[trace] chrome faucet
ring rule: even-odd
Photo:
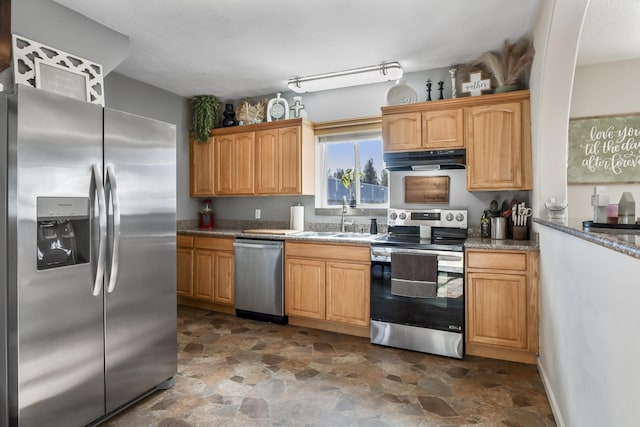
[[[340,228],[340,232],[346,232],[346,227],[347,223],[345,221],[345,215],[348,211],[349,208],[348,203],[346,199],[346,196],[343,196],[343,200],[341,218]],[[347,224],[351,224],[353,223],[349,223]]]

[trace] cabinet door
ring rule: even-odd
[[[195,298],[207,301],[213,301],[214,275],[214,255],[213,251],[196,249],[194,252],[194,260],[195,270],[194,274],[195,280]]]
[[[234,187],[233,180],[235,163],[234,158],[234,135],[225,135],[214,138],[215,156],[215,193],[222,195],[229,195],[234,193]]]
[[[290,258],[286,260],[285,295],[285,310],[287,315],[298,316],[320,319],[325,319],[325,262],[319,261]]]
[[[278,180],[279,169],[280,163],[278,157],[279,156],[278,143],[278,132],[276,128],[271,130],[261,131],[255,133],[255,190],[257,194],[277,194],[279,185]]]
[[[277,190],[277,194],[300,194],[302,190],[301,175],[302,160],[301,149],[301,129],[298,125],[279,129],[279,156],[278,154],[279,165],[278,169],[279,173],[279,184]]]
[[[178,247],[176,255],[177,263],[177,295],[193,298],[193,249],[189,248],[182,248]]]
[[[236,134],[234,139],[234,162],[230,163],[235,166],[233,185],[233,194],[254,194],[254,133],[251,132]]]
[[[195,197],[210,196],[214,194],[214,148],[213,137],[206,142],[199,142],[190,136],[190,196]]]
[[[421,142],[422,126],[421,113],[410,113],[383,115],[382,119],[383,141],[384,151],[409,151],[421,148]]]
[[[467,276],[467,340],[471,343],[486,344],[504,347],[523,349],[527,349],[527,299],[526,290],[527,280],[525,275],[483,273],[479,272],[469,272]]]
[[[524,170],[522,144],[521,103],[506,103],[504,104],[470,107],[467,114],[467,190],[499,190],[524,189]]]
[[[223,304],[234,305],[234,254],[229,252],[214,252],[214,302]]]
[[[361,264],[355,264],[332,262],[326,262],[326,319],[339,322],[368,327],[370,318],[370,266]]]
[[[422,148],[431,150],[438,149],[462,149],[465,147],[464,142],[464,110],[461,108],[446,110],[422,112]]]

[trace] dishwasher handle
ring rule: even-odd
[[[233,244],[234,247],[248,248],[257,249],[266,249],[279,248],[283,245],[279,242],[269,243],[251,243],[239,242],[235,241]]]

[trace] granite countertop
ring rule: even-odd
[[[178,229],[178,234],[187,235],[211,237],[233,237],[252,238],[266,240],[312,241],[317,242],[360,244],[369,244],[371,241],[380,236],[380,234],[355,233],[325,232],[307,232],[307,231],[283,235],[281,234],[266,234],[244,233],[240,230],[236,229],[219,229],[205,230],[197,228]]]
[[[582,224],[582,220],[575,219],[563,220],[550,220],[538,218],[534,218],[534,222],[555,229],[582,239],[624,254],[640,259],[640,231],[632,230],[601,229],[595,228],[584,230]]]
[[[475,237],[470,237],[466,239],[464,246],[467,249],[476,249],[499,250],[509,250],[532,251],[539,251],[539,243],[535,240],[529,240],[495,239]]]

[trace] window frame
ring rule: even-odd
[[[326,149],[328,144],[340,142],[321,142],[321,139],[329,137],[335,138],[356,136],[356,138],[345,138],[344,142],[349,142],[350,139],[354,142],[354,165],[357,169],[359,157],[359,141],[371,140],[371,134],[375,132],[382,142],[382,121],[381,116],[373,116],[364,118],[318,123],[314,126],[316,143],[316,170],[322,172],[317,174],[315,186],[316,190],[315,202],[316,212],[331,211],[342,208],[342,204],[332,205],[327,204],[327,156]],[[363,203],[357,202],[355,209],[365,211],[369,214],[385,213],[389,206],[390,197],[386,197],[388,201],[384,204]],[[360,201],[360,175],[356,174],[355,185],[355,195],[356,201]],[[362,138],[358,139],[357,134],[362,134]]]

